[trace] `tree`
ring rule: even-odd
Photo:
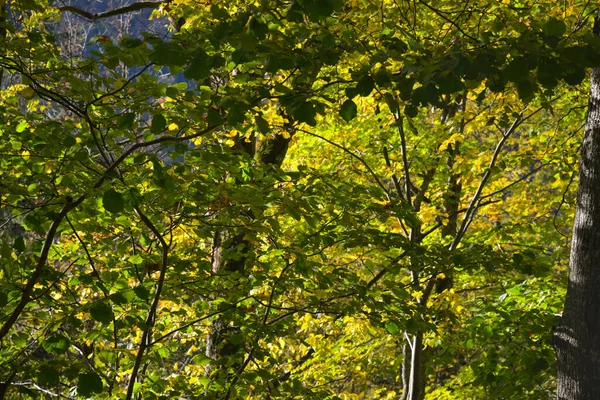
[[[600,377],[591,371],[597,371],[600,366],[598,335],[600,331],[598,310],[600,302],[598,287],[597,257],[599,256],[600,233],[598,227],[600,220],[600,203],[598,190],[600,165],[600,150],[599,146],[600,124],[600,68],[594,67],[591,72],[588,110],[584,137],[581,149],[581,158],[579,170],[579,184],[577,198],[577,209],[574,222],[569,271],[569,281],[563,314],[554,332],[554,339],[558,360],[558,390],[557,394],[559,399],[591,399],[596,397],[600,386]],[[600,36],[600,12],[596,17],[593,30],[595,37]]]
[[[2,208],[23,227],[1,238],[2,261],[0,379],[4,396],[40,394],[102,398],[170,397],[239,398],[452,398],[548,398],[553,389],[552,350],[547,338],[562,294],[557,291],[565,244],[559,228],[569,217],[572,158],[581,111],[577,101],[585,67],[598,65],[597,43],[580,33],[586,8],[579,4],[560,10],[553,2],[520,5],[450,2],[274,1],[135,3],[97,13],[71,5],[56,9],[41,1],[4,5],[8,23],[0,65],[3,69]],[[77,57],[66,58],[51,22],[64,15],[102,22],[143,9],[176,22],[171,33],[130,31],[130,36],[101,31]]]

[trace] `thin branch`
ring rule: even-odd
[[[15,323],[27,304],[31,301],[31,295],[34,286],[40,278],[44,267],[47,261],[49,250],[60,224],[70,211],[78,206],[87,198],[87,194],[83,193],[75,201],[67,196],[64,206],[53,221],[46,234],[44,244],[41,251],[36,268],[30,277],[23,291],[19,302],[9,317],[0,329],[0,341],[6,336]],[[199,137],[215,129],[217,126],[210,126],[193,135],[174,137],[165,136],[151,141],[137,144],[127,150],[108,167],[92,189],[100,188],[110,173],[118,167],[126,158],[138,149],[160,143],[165,142],[179,142]],[[165,264],[163,264],[163,269],[165,268]]]
[[[481,201],[482,192],[487,182],[491,176],[492,170],[505,143],[519,125],[523,122],[522,113],[520,113],[515,119],[507,131],[503,133],[501,139],[496,146],[491,160],[469,205],[461,222],[461,224],[454,239],[449,248],[451,252],[457,247],[465,233],[474,215],[477,208],[477,204]]]
[[[377,283],[389,270],[390,266],[395,264],[399,262],[405,256],[407,252],[405,251],[404,251],[397,257],[392,261],[389,266],[384,268],[375,275],[367,284],[367,288],[369,289]]]
[[[400,183],[394,171],[391,177],[395,188],[399,198],[402,199],[404,198],[400,184]],[[384,146],[383,149],[383,153],[386,164],[388,168],[392,168],[392,165],[389,156],[388,150],[386,146]]]
[[[23,386],[25,387],[30,386],[34,388],[36,390],[40,392],[45,394],[47,396],[62,398],[75,400],[76,398],[59,393],[55,393],[49,390],[45,389],[33,382],[32,382],[26,381],[28,382],[17,382],[13,383],[13,385],[18,386]]]
[[[153,65],[153,63],[150,63],[145,66],[139,71],[133,75],[122,85],[119,88],[109,92],[107,92],[97,97],[85,105],[85,109],[87,110],[89,106],[98,102],[107,97],[113,96],[124,90],[130,84],[136,79],[142,75],[145,71]]]
[[[426,3],[425,1],[421,0],[419,0],[419,3],[423,5],[432,11],[441,18],[452,25],[463,35],[473,41],[479,44],[479,40],[467,33],[459,26],[455,22],[448,18],[439,10]]]
[[[272,286],[267,306],[265,307],[265,311],[261,323],[261,328],[265,327],[268,321],[268,317],[273,305],[273,301],[276,289],[284,274],[289,269],[292,264],[286,259],[286,264]],[[258,332],[254,338],[253,345],[248,355],[238,370],[236,374],[233,378],[224,397],[225,400],[230,399],[231,391],[239,379],[239,378],[249,363],[253,358],[254,353],[256,349],[258,340]]]
[[[80,236],[72,223],[68,217],[69,216],[65,216],[65,219],[84,250],[85,253],[94,275],[101,281],[100,275],[95,266],[95,264],[89,252],[86,244]],[[106,297],[109,294],[105,290],[104,285],[100,286]]]
[[[345,147],[322,136],[312,132],[301,129],[296,130],[320,139],[340,149],[359,161],[360,163],[364,165],[367,170],[377,184],[385,193],[389,195],[387,188],[383,184],[377,175],[364,159]]]
[[[136,207],[135,211],[146,226],[150,229],[160,242],[162,249],[162,263],[159,276],[157,283],[153,300],[145,321],[145,328],[142,334],[132,372],[131,372],[126,396],[126,400],[132,400],[134,386],[145,351],[151,342],[152,331],[155,323],[157,310],[165,280],[168,261],[168,257],[169,247],[164,238],[153,223],[149,219],[140,209]]]
[[[410,169],[407,152],[406,143],[406,139],[403,124],[403,120],[402,116],[398,113],[394,113],[394,116],[397,128],[400,138],[401,150],[401,154],[403,167],[405,178],[405,191],[406,201],[410,207],[412,206],[411,199],[411,190]]]
[[[64,276],[79,259],[79,257],[76,257],[59,276],[56,280],[55,280],[40,294],[34,298],[30,300],[35,301],[41,298],[47,294]]]
[[[519,183],[528,178],[536,173],[544,167],[548,165],[546,164],[542,164],[529,172],[518,179],[503,187],[488,194],[481,196],[482,200],[495,195],[503,192],[513,186]]]
[[[483,189],[491,175],[491,171],[494,166],[498,156],[505,142],[514,132],[516,128],[539,112],[545,108],[540,107],[523,118],[523,111],[519,115],[508,130],[502,134],[503,138],[499,142],[494,152],[492,159],[468,208],[471,209],[466,212],[460,228],[457,233],[453,242],[449,248],[450,251],[454,250],[459,244],[470,225],[483,198],[481,197]],[[551,100],[551,103],[559,98],[557,97]]]
[[[422,205],[423,200],[428,201],[425,197],[425,193],[427,192],[428,188],[434,177],[436,171],[436,167],[428,169],[423,179],[420,189],[416,193],[415,198],[413,202],[413,210],[416,212],[420,211],[421,203]]]
[[[247,300],[250,297],[245,297],[237,301],[230,306],[211,313],[192,321],[185,324],[177,328],[176,328],[169,332],[154,340],[148,344],[149,347],[161,341],[171,335],[193,325],[229,310],[235,308],[235,306],[243,301]]]

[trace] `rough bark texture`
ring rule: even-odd
[[[589,105],[580,163],[580,175],[576,214],[574,225],[570,260],[568,288],[563,315],[554,332],[554,345],[557,354],[558,368],[558,383],[557,398],[563,400],[587,400],[598,399],[600,395],[600,170],[600,68],[594,68],[591,72]],[[594,32],[597,37],[600,29],[600,13],[596,18]]]

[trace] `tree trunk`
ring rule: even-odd
[[[247,237],[251,232],[246,230],[236,231],[224,228],[216,231],[213,237],[211,260],[213,274],[244,274],[252,252],[252,245]],[[240,329],[221,315],[212,321],[210,332],[207,337],[206,346],[206,355],[211,359],[217,361],[227,357],[240,357],[241,353],[245,351],[243,343],[231,340],[232,336],[240,334]],[[237,144],[237,148],[243,153],[253,157],[263,165],[281,166],[287,152],[291,136],[276,135],[271,138],[266,138],[259,142],[254,139],[248,142],[242,139]],[[230,369],[238,371],[243,362],[239,359],[229,365]],[[210,376],[215,370],[222,370],[221,366],[216,368],[209,365],[206,372]],[[248,209],[248,214],[252,216],[252,211]]]
[[[600,207],[600,68],[593,68],[590,80],[590,93],[587,119],[582,147],[579,184],[570,259],[568,288],[563,315],[554,332],[554,346],[557,354],[558,370],[558,381],[557,398],[567,400],[587,400],[597,399],[600,395]],[[594,35],[598,36],[600,29],[600,12],[594,24]]]
[[[426,381],[425,370],[423,338],[423,334],[419,332],[408,337],[403,353],[404,357],[402,367],[403,381],[404,385],[404,391],[401,400],[423,400],[425,393],[425,385]]]

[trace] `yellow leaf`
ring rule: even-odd
[[[453,134],[446,140],[441,144],[438,150],[440,151],[444,151],[447,149],[450,144],[454,144],[458,141],[463,141],[464,139],[464,135],[460,133],[456,133],[454,134]]]

